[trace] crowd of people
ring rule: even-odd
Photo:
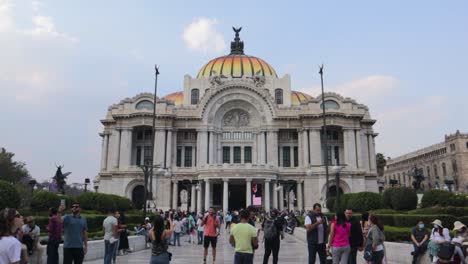
[[[255,207],[229,212],[216,211],[212,206],[205,214],[184,212],[179,210],[159,211],[144,219],[143,223],[135,228],[135,234],[144,236],[146,246],[151,248],[150,264],[169,263],[172,257],[168,246],[181,247],[181,237],[186,243],[203,245],[203,263],[207,263],[211,247],[211,263],[216,263],[216,248],[220,232],[224,229],[228,237],[228,241],[234,248],[233,260],[235,264],[251,264],[260,242],[264,244],[263,264],[268,264],[271,255],[274,264],[278,263],[281,240],[285,238],[285,233],[293,233],[298,223],[297,216],[304,216],[304,227],[306,231],[308,255],[308,263],[315,263],[318,255],[319,263],[348,264],[358,263],[357,252],[362,252],[364,262],[370,264],[386,263],[384,225],[377,215],[363,213],[360,221],[354,217],[351,209],[337,212],[330,220],[323,212],[320,204],[315,204],[310,212],[282,212],[273,208],[269,213],[258,211]],[[0,211],[0,263],[42,263],[42,256],[46,251],[48,264],[59,264],[58,247],[63,240],[63,264],[82,264],[88,248],[87,221],[81,214],[80,204],[75,202],[71,206],[71,214],[63,214],[66,206],[62,205],[57,209],[49,208],[50,218],[47,226],[48,238],[46,250],[39,243],[40,228],[31,216],[23,218],[16,209],[6,208]],[[468,241],[468,228],[459,221],[454,222],[453,237],[440,220],[436,219],[431,223],[433,229],[429,232],[420,220],[411,231],[410,238],[413,245],[412,263],[417,263],[426,250],[432,263],[444,263],[465,264]],[[128,233],[124,215],[110,207],[102,225],[104,236],[104,264],[115,264],[117,255],[131,252],[128,241]]]

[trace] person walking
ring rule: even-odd
[[[105,243],[104,252],[104,264],[111,264],[113,258],[115,254],[117,244],[118,226],[118,221],[116,217],[114,216],[115,212],[115,209],[107,209],[108,213],[106,218],[104,220],[102,225],[104,233],[104,245]]]
[[[273,253],[273,264],[278,264],[278,257],[280,246],[280,240],[284,239],[284,235],[282,227],[282,220],[279,216],[279,211],[273,208],[265,218],[262,224],[262,228],[264,235],[264,242],[265,250],[263,260],[263,264],[267,264],[271,253]]]
[[[351,250],[350,245],[350,239],[351,223],[346,220],[346,215],[342,212],[337,212],[335,220],[332,221],[330,225],[330,231],[328,243],[328,249],[332,249],[332,256],[333,264],[347,264],[349,255]]]
[[[174,224],[170,218],[167,219],[169,227],[169,229],[165,229],[164,218],[160,215],[156,215],[153,221],[153,228],[149,231],[149,235],[151,242],[152,246],[150,264],[168,264],[171,259],[171,255],[168,251],[168,241],[174,231]]]
[[[48,232],[48,239],[46,252],[47,254],[47,264],[59,264],[59,255],[58,251],[59,245],[61,241],[62,225],[58,222],[57,217],[57,208],[49,208],[49,216],[50,216],[48,224],[46,228]]]
[[[194,216],[195,213],[190,213],[188,217],[188,229],[189,239],[189,243],[195,244],[195,237],[196,229],[196,225],[195,221]]]
[[[225,230],[226,229],[227,229],[229,233],[231,221],[232,220],[232,216],[230,212],[228,211],[226,214],[225,220],[226,220]]]
[[[216,252],[217,238],[218,234],[217,232],[217,228],[220,228],[220,222],[218,218],[217,218],[215,214],[215,210],[212,206],[209,209],[208,215],[205,215],[203,219],[204,233],[204,252],[203,263],[206,263],[206,259],[208,254],[208,249],[211,243],[212,251],[213,263],[215,263],[216,257]]]
[[[198,245],[204,244],[203,243],[203,235],[204,231],[203,220],[201,216],[199,216],[197,222],[197,235]]]
[[[229,241],[232,246],[235,247],[234,264],[253,264],[254,249],[258,248],[258,244],[257,233],[256,229],[249,223],[250,213],[243,209],[240,213],[240,223],[236,224],[232,229]]]
[[[173,223],[174,225],[173,245],[175,246],[177,241],[177,246],[180,246],[180,237],[182,230],[182,224],[179,220],[179,218],[180,217],[176,216]]]
[[[383,224],[378,217],[374,215],[370,215],[369,220],[370,226],[368,234],[366,238],[366,248],[364,254],[364,259],[370,263],[375,264],[381,264],[385,256],[384,247],[385,236],[383,232],[384,228]]]
[[[427,248],[427,247],[429,236],[428,232],[424,225],[423,221],[419,221],[416,226],[412,228],[411,233],[411,240],[413,244],[414,250],[411,254],[413,255],[413,259],[412,264],[416,264],[418,260],[419,256],[423,255]]]
[[[322,214],[321,209],[321,205],[317,203],[313,205],[313,210],[306,216],[304,224],[306,229],[307,234],[308,254],[308,264],[315,264],[316,254],[320,255],[319,256],[320,264],[326,264],[326,247],[327,239],[328,221],[325,215]]]
[[[345,212],[346,221],[350,223],[351,225],[350,235],[349,239],[350,247],[350,253],[348,259],[348,264],[357,264],[357,250],[361,251],[363,248],[363,234],[362,230],[361,225],[357,220],[353,219],[353,211],[350,209],[346,209]]]
[[[65,208],[65,205],[60,205],[57,215],[58,221],[63,224],[64,235],[63,252],[64,260],[63,264],[83,264],[84,257],[87,253],[88,240],[87,233],[88,228],[86,219],[81,215],[81,210],[79,202],[73,202],[71,208],[72,214],[67,214],[62,217],[63,212]]]
[[[0,211],[0,263],[11,264],[20,264],[21,258],[21,252],[22,246],[20,241],[15,237],[13,235],[18,229],[22,227],[23,223],[23,218],[16,209],[10,208],[6,208]]]

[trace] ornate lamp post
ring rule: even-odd
[[[87,185],[90,184],[90,180],[91,179],[87,178],[85,180],[85,187],[84,192],[87,192]]]

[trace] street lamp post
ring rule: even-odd
[[[323,75],[323,67],[324,69],[323,63],[320,67],[319,73],[321,78],[321,84],[322,102],[322,106],[323,126],[323,137],[322,135],[324,150],[324,160],[326,179],[326,189],[325,200],[328,200],[329,196],[329,181],[328,160],[328,145],[326,118],[325,96],[324,94]]]
[[[85,180],[85,187],[84,192],[87,192],[87,185],[90,184],[90,180],[91,179],[87,178]]]
[[[345,165],[337,165],[333,167],[333,171],[335,172],[335,180],[336,202],[336,206],[335,210],[336,212],[341,211],[342,208],[340,208],[340,187],[339,189],[340,183],[340,173],[344,166]]]

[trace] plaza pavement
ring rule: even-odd
[[[284,264],[290,264],[307,263],[308,257],[307,244],[291,235],[286,235],[285,238],[281,242],[281,246],[279,254],[279,263]],[[171,264],[188,264],[193,263],[199,264],[203,263],[203,249],[202,245],[192,244],[186,242],[188,236],[183,236],[181,239],[181,246],[169,246],[169,251],[173,254]],[[228,264],[233,263],[234,249],[229,243],[229,234],[223,229],[220,236],[218,238],[216,263],[223,264],[221,263]],[[136,264],[148,264],[150,260],[151,251],[148,249],[117,257],[117,264],[135,263]],[[259,249],[256,250],[253,263],[258,264],[263,262],[264,248],[263,244],[260,244]],[[102,264],[102,259],[86,262],[86,264]],[[208,264],[212,264],[211,250],[210,248],[207,260]],[[358,263],[364,263],[362,256],[358,256]],[[260,232],[259,241],[262,241],[264,233]],[[272,263],[272,255],[270,255],[269,263]],[[390,261],[388,264],[392,264]]]

